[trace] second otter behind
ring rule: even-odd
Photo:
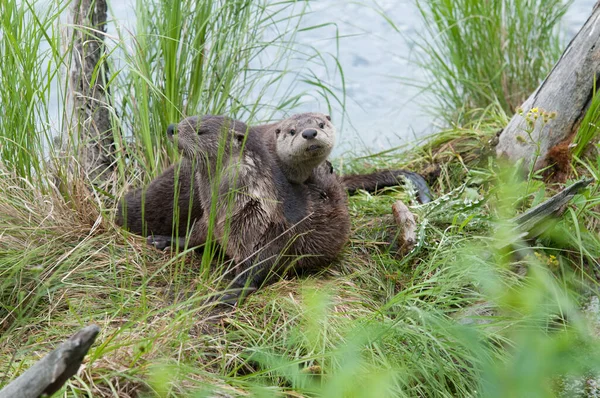
[[[263,282],[274,275],[281,275],[290,269],[298,271],[323,268],[337,256],[348,238],[350,223],[347,206],[347,195],[337,176],[330,171],[325,162],[334,144],[335,129],[323,114],[307,114],[296,120],[292,128],[284,130],[278,126],[265,140],[260,129],[254,129],[238,121],[216,116],[186,118],[178,124],[176,141],[184,157],[196,164],[195,181],[197,196],[204,211],[200,225],[210,228],[203,229],[203,234],[210,230],[227,255],[236,265],[233,285],[243,295],[260,287]],[[235,300],[238,296],[234,295],[230,299]]]
[[[376,172],[368,175],[346,176],[340,181],[325,160],[333,147],[335,131],[327,115],[306,113],[293,116],[279,123],[250,127],[241,122],[218,116],[184,119],[175,130],[171,125],[168,132],[171,137],[177,130],[179,146],[185,156],[180,165],[171,167],[145,190],[135,191],[127,195],[125,201],[127,214],[120,207],[118,221],[137,233],[148,233],[150,243],[161,249],[172,244],[173,231],[179,236],[179,244],[183,245],[187,234],[190,246],[197,246],[205,242],[209,224],[228,255],[238,263],[236,283],[239,287],[249,281],[251,290],[257,288],[270,272],[280,273],[285,267],[293,265],[294,269],[317,268],[329,263],[341,249],[347,239],[349,225],[344,188],[351,192],[357,189],[375,190],[384,186],[398,185],[398,176],[403,175],[418,183],[421,201],[427,200],[428,189],[421,176],[401,170]],[[173,220],[176,174],[179,178],[179,219]],[[168,200],[171,206],[162,206]]]
[[[192,200],[198,189],[192,175],[192,163],[184,158],[181,162],[170,167],[147,187],[128,192],[117,213],[117,224],[124,226],[132,232],[149,236],[149,243],[161,250],[171,244],[171,238],[167,240],[163,237],[177,237],[182,247],[188,235],[192,235],[189,244],[193,246],[201,244],[203,240],[193,239],[194,224],[202,218],[203,210],[198,200]],[[345,175],[340,177],[341,182],[350,195],[359,190],[373,192],[381,188],[399,185],[403,178],[410,180],[417,190],[418,199],[422,203],[430,202],[431,194],[424,178],[416,173],[400,169],[383,170],[368,174]],[[295,154],[290,146],[282,142],[275,157],[291,182],[299,178],[293,175],[299,170],[301,175],[314,166],[302,159],[302,154]],[[278,123],[255,126],[251,127],[270,150],[274,151],[273,132],[278,129],[289,133],[291,127],[314,114],[305,113],[295,115]],[[170,125],[167,133],[172,137],[176,129],[176,125]],[[329,122],[329,116],[321,115]]]

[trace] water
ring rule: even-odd
[[[309,12],[304,19],[307,26],[331,22],[335,24],[320,29],[305,31],[298,37],[299,43],[317,46],[322,53],[337,54],[344,71],[347,98],[346,109],[347,114],[344,118],[339,107],[333,110],[332,117],[337,126],[341,127],[337,152],[352,149],[377,151],[410,143],[416,139],[434,131],[432,117],[423,110],[419,89],[405,82],[423,82],[424,72],[411,61],[415,51],[410,42],[423,28],[414,0],[378,0],[379,11],[385,13],[396,25],[400,32],[396,31],[375,9],[343,0],[321,0],[310,2]],[[562,22],[566,37],[569,41],[577,32],[590,14],[596,0],[575,0]],[[119,25],[135,27],[135,14],[129,2],[113,1],[110,13]],[[315,96],[308,98],[297,111],[314,111],[327,112],[326,104]],[[316,69],[319,78],[332,83],[340,95],[340,75],[329,74],[323,69]],[[113,25],[108,28],[108,34],[115,34]],[[302,65],[292,63],[291,67],[302,67]],[[338,48],[336,35],[340,37]]]
[[[307,23],[317,24],[321,21],[331,21],[337,24],[340,36],[347,36],[340,41],[339,57],[345,73],[348,99],[346,109],[352,123],[341,130],[341,149],[356,147],[379,151],[409,143],[434,131],[432,116],[424,111],[420,89],[405,83],[423,81],[424,72],[411,61],[417,50],[411,47],[410,39],[415,38],[422,29],[421,19],[413,0],[378,0],[379,7],[399,29],[399,33],[373,9],[345,1],[321,0],[310,4],[314,13],[307,15]],[[591,13],[595,0],[575,0],[565,16],[563,23],[566,39],[570,40],[579,30]],[[322,50],[335,53],[336,41],[317,35],[322,32],[312,31],[301,39],[318,44]],[[311,110],[318,110],[321,104],[313,103],[304,106]],[[331,36],[335,34],[332,28]]]
[[[348,119],[342,128],[338,150],[367,148],[376,151],[400,145],[431,132],[431,119],[418,105],[419,89],[406,83],[425,80],[423,71],[410,61],[414,54],[408,38],[414,37],[421,28],[420,16],[413,0],[378,0],[379,10],[350,2],[330,1],[311,2],[312,13],[306,16],[306,24],[316,24],[320,21],[331,21],[335,23],[339,34],[342,38],[339,43],[339,59],[344,71],[347,97],[346,110]],[[315,29],[299,39],[318,45],[320,51],[336,53],[336,41],[323,36],[323,32]],[[385,13],[401,32],[396,31],[390,23],[384,19],[378,11]],[[308,110],[319,110],[320,103],[305,104]],[[342,118],[338,108],[333,114],[334,121]],[[329,27],[331,38],[336,34],[335,27]]]

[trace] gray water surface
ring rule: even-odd
[[[346,36],[340,41],[339,58],[344,70],[348,100],[346,108],[351,124],[345,124],[340,135],[341,150],[350,148],[367,149],[374,152],[406,144],[435,131],[432,116],[423,109],[424,98],[419,89],[409,83],[424,83],[424,71],[413,62],[416,50],[411,44],[411,40],[417,38],[423,26],[414,0],[377,0],[379,10],[385,13],[401,32],[399,33],[379,14],[372,8],[345,1],[329,0],[310,2],[313,13],[307,16],[307,22],[331,21],[337,24],[340,36]],[[591,13],[595,0],[574,0],[562,23],[566,43],[576,34]],[[334,40],[317,36],[318,31],[314,31],[314,35],[301,39],[319,43],[325,51],[335,52],[336,44]],[[304,105],[308,110],[319,110],[319,103]]]

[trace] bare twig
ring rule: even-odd
[[[543,224],[551,218],[559,216],[564,212],[565,206],[573,197],[576,194],[591,183],[594,179],[584,179],[575,183],[547,200],[513,219],[514,223],[518,225],[519,230],[527,233],[527,238],[532,238],[538,235],[542,232]]]

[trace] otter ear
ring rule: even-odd
[[[230,129],[230,132],[233,138],[234,138],[240,143],[242,143],[243,142],[245,138],[245,134],[242,132],[234,129]]]
[[[331,121],[331,116],[330,115],[326,115],[326,119],[329,121]]]
[[[281,133],[281,129],[279,128],[278,127],[275,131],[275,134],[278,135]]]

